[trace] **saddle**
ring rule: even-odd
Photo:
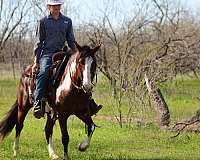
[[[70,56],[67,55],[62,52],[58,52],[56,53],[55,53],[52,59],[52,62],[53,64],[50,69],[49,76],[49,82],[47,86],[44,86],[47,88],[47,92],[45,94],[44,92],[44,97],[48,99],[52,99],[47,97],[49,96],[52,96],[53,93],[52,92],[54,87],[56,89],[58,85],[61,78],[62,73],[63,73],[68,60]],[[23,81],[25,88],[28,94],[30,104],[33,104],[34,99],[33,94],[35,89],[35,85],[37,74],[32,72],[32,68],[33,64],[28,66],[27,66],[24,71],[22,75]]]

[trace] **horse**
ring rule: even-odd
[[[92,119],[92,115],[97,112],[92,110],[92,107],[96,105],[93,99],[91,99],[91,93],[93,86],[93,80],[95,76],[96,72],[97,63],[95,57],[95,53],[100,49],[100,44],[93,48],[86,46],[81,46],[76,42],[75,42],[77,50],[72,54],[67,63],[61,76],[61,78],[55,91],[55,97],[53,103],[51,101],[51,112],[47,112],[47,119],[45,127],[45,135],[48,146],[48,150],[49,158],[54,159],[58,158],[54,150],[52,138],[53,134],[53,127],[57,119],[58,119],[62,137],[62,142],[64,150],[64,159],[69,160],[68,149],[69,138],[67,126],[67,121],[70,115],[74,115],[84,122],[86,127],[87,132],[87,136],[80,144],[78,148],[81,151],[85,151],[89,147],[92,136],[94,132],[96,126]],[[33,106],[33,102],[32,100],[35,81],[35,78],[31,71],[31,66],[29,66],[22,75],[20,79],[18,91],[18,95],[16,101],[8,112],[4,118],[0,123],[0,142],[2,142],[6,136],[8,136],[11,131],[15,127],[16,131],[15,140],[13,146],[13,157],[16,158],[18,154],[19,150],[19,142],[20,134],[23,128],[23,124],[26,116],[29,111]]]

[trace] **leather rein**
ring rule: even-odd
[[[72,76],[71,68],[69,65],[69,71],[70,77],[72,84],[76,89],[81,90],[83,90],[86,94],[87,92],[84,87],[82,81],[83,83],[83,77],[81,73],[81,86],[79,86],[73,81]],[[80,65],[80,61],[78,61],[78,65],[76,65],[76,71],[78,68],[77,66]],[[97,75],[95,71],[96,79],[97,82]],[[95,85],[92,81],[92,85],[95,86]]]

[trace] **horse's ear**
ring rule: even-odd
[[[75,42],[76,48],[79,50],[77,51],[81,51],[82,48],[75,40],[74,44]]]
[[[91,53],[94,54],[96,53],[94,52],[96,52],[100,49],[101,45],[100,43],[99,45],[92,49],[91,48]]]

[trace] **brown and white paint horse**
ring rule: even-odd
[[[64,147],[64,159],[67,160],[69,159],[68,153],[68,149],[69,137],[67,127],[67,120],[70,115],[75,115],[85,123],[87,127],[87,137],[80,143],[79,148],[80,151],[85,151],[89,147],[92,135],[95,129],[95,125],[92,119],[92,115],[90,109],[90,105],[92,105],[93,101],[91,101],[91,93],[93,85],[92,82],[95,75],[96,69],[96,65],[95,52],[97,52],[101,45],[99,45],[92,49],[88,46],[79,46],[76,42],[77,50],[70,58],[66,66],[60,82],[56,90],[56,96],[54,104],[53,109],[57,114],[56,118],[52,118],[51,114],[47,112],[47,120],[45,128],[45,132],[46,138],[48,145],[48,151],[50,159],[57,159],[58,157],[55,153],[53,146],[52,136],[53,134],[53,127],[57,118],[58,118],[61,131],[62,135],[62,143]],[[23,123],[28,112],[33,105],[32,102],[32,94],[33,90],[34,78],[30,75],[31,71],[31,67],[28,67],[22,75],[19,86],[17,99],[15,103],[5,117],[0,123],[0,140],[2,141],[12,130],[15,126],[16,132],[16,136],[15,141],[13,146],[14,156],[16,158],[18,153],[19,147],[19,142],[20,134],[23,128]]]

